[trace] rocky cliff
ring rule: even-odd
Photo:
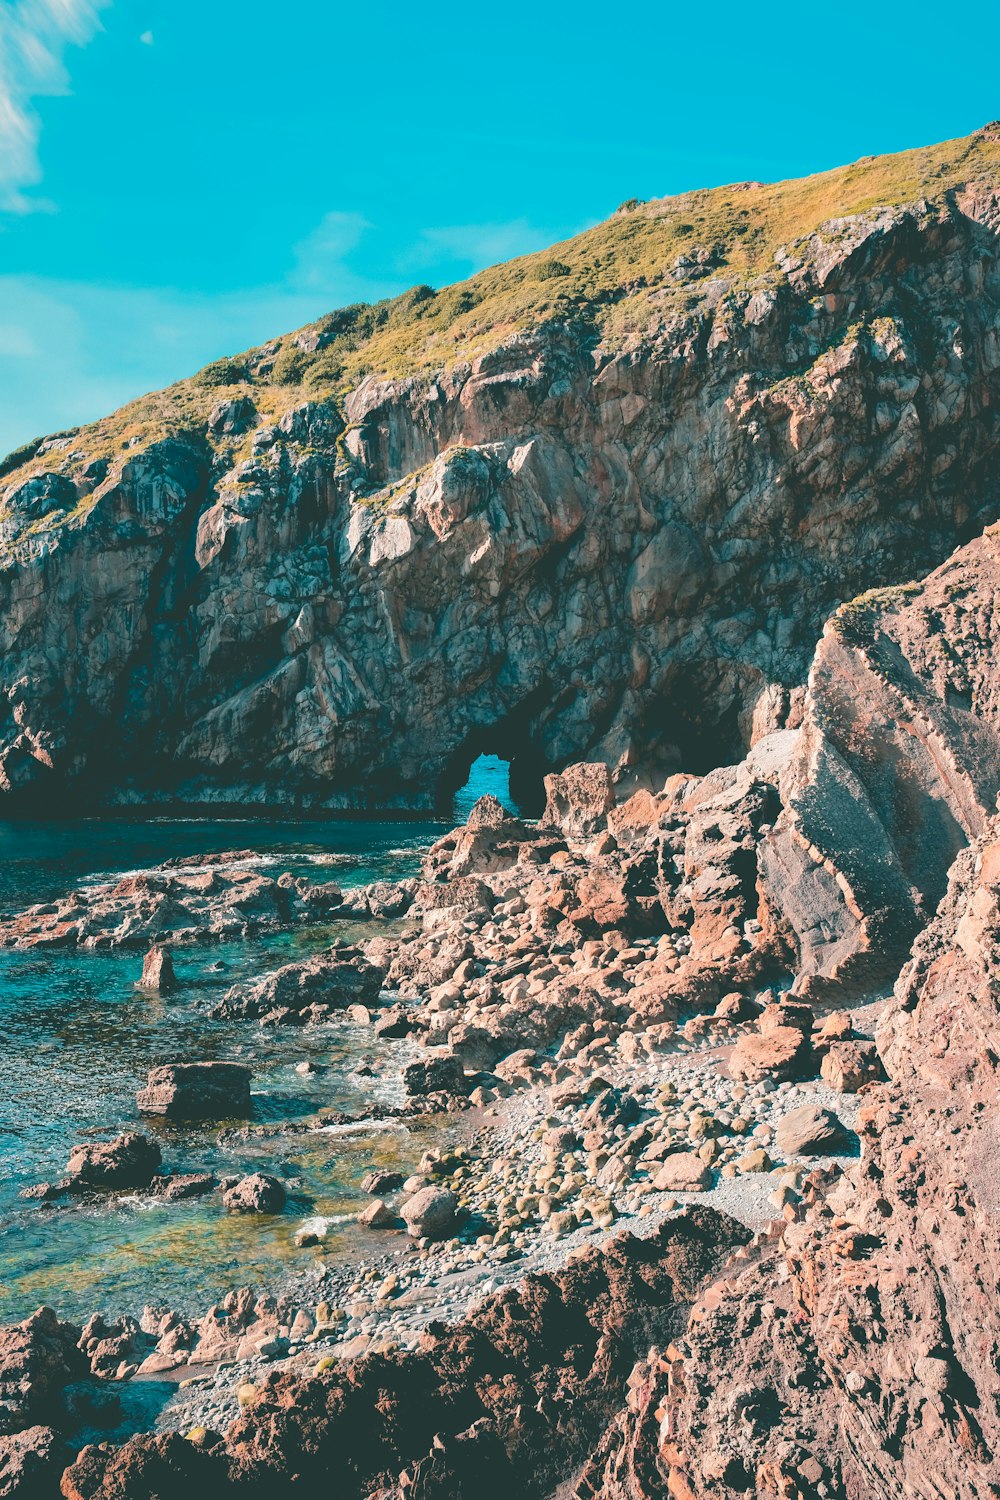
[[[32,445],[5,463],[0,510],[0,784],[9,799],[118,803],[154,798],[328,807],[432,804],[484,749],[506,755],[529,800],[542,771],[584,757],[606,760],[622,778],[725,764],[762,733],[797,722],[809,660],[827,615],[863,589],[919,575],[1000,513],[996,455],[1000,437],[1000,139],[992,126],[969,140],[770,189],[759,184],[629,206],[589,235],[437,295],[425,287],[381,309],[350,309],[85,429]]]

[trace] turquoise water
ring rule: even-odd
[[[374,929],[347,921],[246,942],[178,947],[174,953],[180,988],[167,998],[137,990],[141,953],[0,950],[0,1319],[21,1318],[45,1300],[69,1316],[139,1310],[146,1301],[197,1312],[232,1286],[267,1280],[316,1253],[296,1249],[292,1236],[306,1217],[346,1214],[359,1203],[358,1180],[371,1163],[424,1148],[398,1132],[344,1137],[313,1133],[219,1147],[217,1131],[141,1124],[134,1095],[150,1067],[165,1060],[226,1058],[252,1066],[255,1120],[312,1122],[323,1107],[377,1113],[406,1044],[379,1043],[376,1057],[370,1030],[342,1022],[312,1028],[263,1030],[254,1022],[211,1022],[207,1013],[230,983],[325,947],[335,935],[356,937]],[[352,885],[416,873],[420,851],[448,825],[428,822],[337,821],[312,823],[154,821],[0,825],[0,910],[9,911],[62,894],[83,881],[98,880],[177,856],[245,848],[257,851],[263,868]],[[18,1196],[25,1185],[62,1176],[73,1143],[137,1125],[158,1135],[170,1169],[228,1171],[264,1169],[284,1175],[303,1200],[273,1220],[226,1214],[217,1197],[171,1205],[136,1199],[46,1208]],[[297,1075],[294,1065],[309,1058],[322,1070],[310,1078]],[[360,1076],[353,1070],[368,1057],[377,1076]]]
[[[378,1116],[380,1103],[395,1097],[400,1063],[408,1056],[408,1043],[375,1042],[370,1030],[340,1020],[319,1027],[262,1029],[254,1022],[212,1022],[207,1013],[230,984],[322,949],[337,935],[353,939],[387,927],[347,921],[247,941],[174,948],[179,990],[165,998],[138,990],[142,953],[0,950],[0,1320],[19,1319],[46,1301],[68,1317],[140,1311],[147,1302],[197,1314],[234,1286],[273,1283],[319,1256],[329,1260],[357,1243],[349,1221],[331,1226],[320,1251],[298,1249],[293,1236],[306,1219],[347,1217],[362,1204],[359,1181],[372,1164],[415,1162],[429,1142],[415,1133],[371,1129],[358,1134],[282,1132],[224,1147],[217,1129],[182,1128],[140,1120],[134,1098],[150,1067],[165,1061],[231,1059],[250,1065],[256,1122],[318,1125],[317,1111],[328,1108]],[[250,848],[265,869],[351,886],[416,874],[422,849],[465,816],[477,796],[488,790],[508,802],[506,763],[485,756],[476,763],[448,822],[357,819],[303,822],[226,819],[81,820],[75,823],[0,823],[0,912],[62,896],[82,882],[99,881],[178,857]],[[229,1215],[217,1196],[169,1205],[147,1198],[103,1200],[97,1205],[44,1207],[18,1196],[25,1185],[61,1178],[74,1143],[138,1127],[157,1135],[169,1170],[268,1171],[284,1177],[295,1200],[281,1217]],[[320,1070],[304,1078],[294,1066],[307,1059]]]

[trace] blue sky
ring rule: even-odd
[[[811,15],[738,5],[670,7],[636,0],[627,8],[581,0],[573,7],[512,0],[502,7],[367,0],[363,4],[194,0],[0,0],[0,453],[38,433],[96,417],[127,399],[350,301],[391,294],[419,281],[441,286],[496,260],[540,247],[602,219],[622,201],[751,177],[771,180],[968,132],[1000,114],[995,62],[1000,41],[1000,7],[973,0],[961,10],[960,65],[944,46],[938,7],[847,4]]]

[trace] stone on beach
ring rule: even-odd
[[[406,1224],[409,1234],[414,1237],[434,1240],[448,1237],[454,1231],[458,1201],[454,1193],[444,1188],[429,1186],[421,1189],[403,1202],[399,1211]]]
[[[180,1120],[221,1120],[247,1117],[251,1112],[250,1087],[250,1069],[243,1065],[230,1062],[193,1062],[165,1064],[150,1070],[145,1088],[137,1093],[138,1109],[145,1114]]]
[[[815,1104],[807,1104],[791,1111],[780,1121],[775,1134],[775,1141],[780,1151],[785,1155],[831,1155],[847,1145],[847,1133],[841,1121],[833,1112]]]
[[[404,1085],[408,1096],[417,1097],[439,1092],[455,1094],[464,1094],[466,1090],[464,1070],[461,1061],[451,1053],[430,1054],[408,1065],[404,1071]]]
[[[397,1215],[383,1199],[377,1198],[358,1215],[358,1222],[367,1228],[380,1229],[390,1227],[397,1222]]]
[[[820,1071],[822,1077],[833,1089],[843,1093],[855,1093],[866,1084],[883,1080],[885,1075],[875,1044],[869,1041],[834,1041],[823,1058]]]
[[[668,1156],[657,1172],[652,1184],[658,1191],[675,1192],[701,1192],[711,1185],[712,1171],[696,1152],[677,1152]]]
[[[770,1030],[748,1034],[740,1038],[733,1048],[729,1061],[730,1075],[735,1079],[750,1082],[758,1082],[769,1077],[784,1081],[795,1081],[809,1076],[814,1070],[813,1052],[808,1038],[796,1027],[778,1026]]]

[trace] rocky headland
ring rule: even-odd
[[[1,626],[9,711],[0,764],[12,808],[72,792],[99,806],[145,799],[326,807],[434,804],[482,749],[504,753],[528,806],[517,818],[489,796],[424,855],[420,878],[346,893],[235,869],[159,870],[5,917],[0,942],[149,946],[338,914],[365,921],[356,938],[233,985],[214,1011],[217,1027],[351,1024],[411,1042],[397,1120],[448,1119],[454,1134],[404,1174],[372,1171],[364,1253],[277,1290],[237,1289],[199,1318],[152,1306],[133,1318],[71,1327],[48,1308],[0,1333],[0,1492],[81,1500],[335,1492],[370,1500],[496,1496],[813,1500],[975,1500],[1000,1493],[997,1153],[1000,711],[996,669],[1000,494],[1000,131],[993,125],[968,140],[773,189],[757,184],[622,209],[606,227],[499,276],[376,310],[349,310],[81,433],[41,444],[5,477]],[[68,1199],[172,1181],[147,1138],[132,1132],[73,1154],[60,1194]],[[81,1445],[80,1386],[97,1402],[152,1376],[177,1385],[155,1430]],[[230,1213],[282,1212],[283,1186],[259,1173],[218,1185]],[[167,1111],[202,1083],[175,1066],[150,1079],[137,1107]],[[332,1112],[311,1129],[365,1128]],[[329,1226],[306,1219],[302,1242],[323,1242]]]

